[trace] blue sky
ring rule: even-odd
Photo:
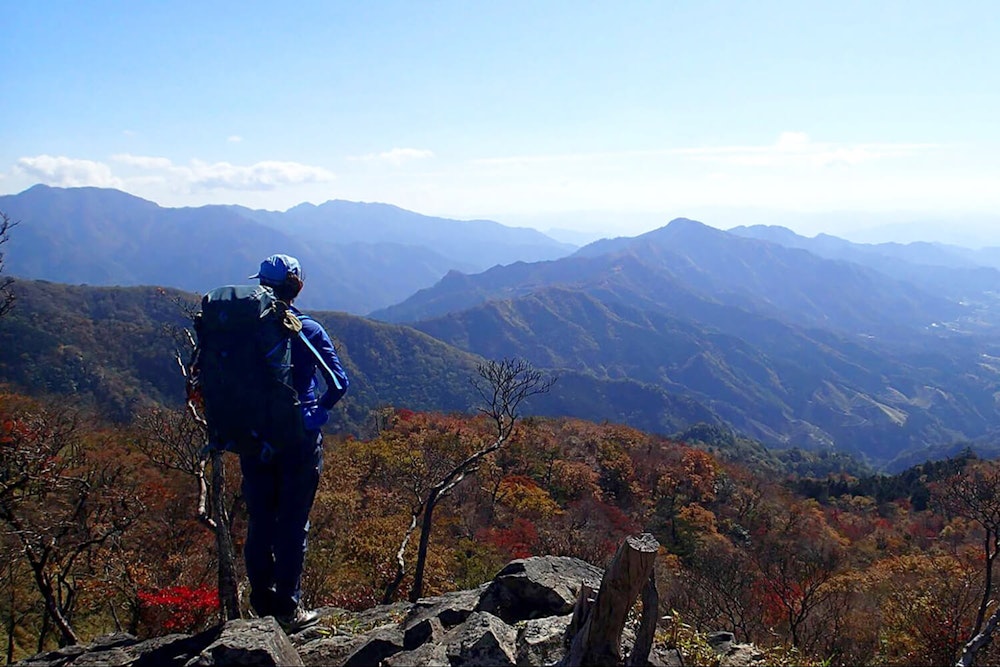
[[[978,224],[979,236],[991,236],[1000,220],[1000,2],[623,1],[383,2],[127,2],[34,0],[0,3],[5,36],[0,42],[0,193],[16,193],[36,183],[115,187],[167,206],[227,203],[281,210],[307,200],[317,204],[332,198],[390,203],[426,214],[620,234],[636,234],[683,215],[722,227],[771,220],[805,233],[846,233],[872,223],[945,220],[950,227]]]

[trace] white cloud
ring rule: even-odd
[[[234,143],[239,143],[243,141],[244,140],[242,136],[236,135],[232,135],[227,138],[227,142]]]
[[[189,167],[181,167],[189,176],[189,182],[194,187],[210,189],[257,190],[270,190],[280,186],[327,182],[335,180],[335,174],[323,168],[310,166],[292,162],[270,161],[262,161],[249,166],[234,165],[227,162],[220,162],[209,164],[194,159]]]
[[[357,157],[353,157],[348,159],[372,162],[382,162],[390,164],[394,166],[399,166],[408,161],[421,159],[425,159],[434,157],[433,151],[424,149],[404,148],[395,148],[379,153],[372,153]]]
[[[166,157],[134,155],[125,153],[112,155],[110,160],[116,168],[102,162],[44,155],[19,159],[10,173],[26,176],[33,181],[61,187],[93,186],[118,188],[127,190],[152,185],[165,185],[175,192],[189,192],[209,190],[272,191],[281,187],[325,183],[335,180],[336,174],[324,168],[286,161],[263,161],[248,165],[236,165],[226,162],[209,163],[194,159],[187,165],[178,165]]]
[[[44,184],[61,187],[95,186],[100,187],[121,187],[121,180],[113,175],[109,166],[103,163],[87,160],[57,156],[42,155],[33,157],[25,157],[18,160],[14,169],[23,173]]]
[[[323,168],[285,161],[262,161],[248,166],[236,165],[226,162],[208,163],[193,159],[189,165],[175,165],[169,158],[120,154],[112,157],[115,161],[147,172],[142,175],[128,180],[150,182],[158,179],[172,181],[177,187],[193,189],[256,190],[272,190],[281,186],[329,182],[335,179],[335,174]]]

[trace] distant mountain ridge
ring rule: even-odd
[[[772,445],[840,448],[884,461],[909,448],[985,434],[1000,424],[1000,411],[993,396],[1000,387],[1000,366],[989,360],[999,354],[995,322],[977,320],[977,308],[853,262],[825,259],[804,250],[724,232],[682,218],[639,237],[601,240],[564,259],[498,267],[477,275],[448,274],[439,284],[373,316],[407,323],[440,339],[485,357],[521,353],[535,364],[611,378],[630,377],[702,403],[742,432]]]
[[[938,243],[915,242],[906,244],[894,243],[865,244],[855,243],[827,234],[820,234],[811,238],[802,236],[786,228],[778,226],[756,225],[735,227],[728,232],[738,236],[771,242],[790,248],[802,249],[822,258],[846,261],[872,268],[900,280],[908,281],[933,294],[957,299],[972,298],[984,291],[1000,289],[1000,247],[973,249]]]
[[[954,268],[967,268],[971,266],[991,266],[998,268],[996,253],[998,248],[973,249],[936,242],[909,242],[857,243],[826,233],[819,233],[812,237],[803,236],[783,226],[758,224],[747,226],[737,226],[726,230],[730,234],[772,242],[788,247],[805,249],[819,255],[854,261],[867,257],[895,258],[917,264],[932,266],[946,266]]]
[[[420,287],[432,285],[450,270],[473,272],[501,263],[563,256],[576,249],[533,230],[507,227],[491,221],[459,221],[425,216],[388,205],[334,201],[318,206],[303,204],[283,213],[226,206],[167,208],[116,190],[93,188],[59,188],[37,185],[19,194],[0,197],[0,209],[21,223],[9,241],[6,270],[10,275],[61,282],[106,285],[164,285],[201,293],[221,284],[239,283],[252,273],[263,258],[278,251],[295,255],[302,261],[309,285],[301,300],[306,307],[363,314],[405,299]]]
[[[422,290],[403,302],[371,314],[376,318],[400,322],[416,322],[492,299],[516,297],[550,284],[566,285],[643,307],[698,308],[707,303],[728,305],[768,316],[778,317],[802,326],[813,326],[857,334],[886,335],[960,317],[967,310],[956,302],[856,264],[823,259],[808,252],[756,240],[742,238],[687,219],[676,219],[664,227],[636,237],[600,240],[581,249],[568,258],[546,262],[498,267],[472,277],[451,273],[432,288]]]
[[[509,227],[490,220],[456,220],[423,215],[388,204],[331,200],[319,205],[302,203],[282,213],[258,211],[237,207],[228,207],[269,226],[306,238],[321,238],[341,244],[362,243],[402,243],[427,247],[473,271],[479,271],[495,265],[521,261],[533,262],[567,254],[577,246],[556,241],[533,228]]]
[[[810,243],[785,230],[748,228],[727,232],[684,218],[637,237],[600,240],[569,254],[559,243],[550,259],[492,264],[482,272],[469,258],[447,258],[464,223],[431,219],[428,229],[407,237],[407,229],[425,218],[390,206],[334,202],[281,213],[226,207],[167,209],[113,190],[35,188],[0,203],[35,206],[7,212],[26,221],[11,238],[9,272],[20,277],[15,258],[70,283],[110,280],[115,274],[154,284],[177,284],[194,294],[254,271],[259,259],[279,247],[302,258],[308,283],[300,305],[311,311],[345,310],[378,301],[369,319],[324,311],[318,316],[345,334],[345,354],[358,378],[359,405],[369,408],[395,400],[421,408],[463,409],[469,389],[454,381],[479,359],[517,356],[560,378],[553,390],[532,405],[537,414],[616,420],[653,432],[670,433],[698,422],[724,423],[771,446],[841,449],[878,463],[892,460],[904,451],[993,437],[1000,429],[1000,294],[997,269],[954,258],[953,265],[921,264],[939,251],[932,247],[860,248],[832,237],[817,240],[827,251],[797,246]],[[74,346],[58,342],[75,329],[66,323],[51,331],[18,315],[10,319],[19,350],[6,360],[13,373],[43,339],[50,358],[75,369]],[[537,237],[473,221],[467,238],[511,252]],[[353,240],[349,211],[391,219],[384,226],[368,221],[370,243]],[[86,385],[103,386],[98,374],[83,378]],[[415,372],[412,360],[432,357]],[[167,274],[172,282],[145,279]]]

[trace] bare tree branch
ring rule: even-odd
[[[970,667],[974,664],[976,655],[980,649],[989,644],[1000,620],[1000,608],[997,608],[986,621],[982,630],[968,641],[964,647],[956,664],[956,667]]]
[[[500,448],[510,435],[519,416],[518,410],[522,402],[530,396],[548,392],[556,378],[546,378],[525,360],[505,358],[499,361],[491,360],[477,366],[479,377],[471,382],[485,403],[479,410],[492,420],[496,429],[494,441],[472,454],[456,465],[437,483],[431,486],[423,503],[423,516],[413,584],[409,597],[410,602],[415,602],[422,595],[424,571],[432,526],[433,512],[437,503],[470,474],[478,468],[478,464],[484,457]]]
[[[80,575],[92,572],[90,563],[109,541],[122,534],[144,510],[135,482],[120,461],[105,461],[93,455],[93,449],[82,446],[81,434],[77,431],[78,419],[75,414],[35,408],[10,412],[5,419],[7,426],[0,441],[0,476],[5,482],[0,492],[0,524],[20,545],[19,553],[29,567],[48,616],[59,631],[61,644],[77,643],[78,637],[73,627],[73,613],[77,598],[76,581]]]
[[[14,306],[15,296],[11,290],[11,286],[14,282],[14,278],[9,277],[0,278],[0,317],[4,316]],[[9,241],[9,230],[20,223],[11,220],[6,213],[0,211],[0,246]],[[4,270],[4,253],[0,250],[0,275]]]
[[[513,358],[505,358],[499,361],[491,360],[477,366],[478,378],[472,380],[472,385],[484,402],[479,411],[491,418],[496,425],[498,440],[503,441],[508,437],[519,415],[518,409],[523,401],[533,395],[547,393],[556,380],[555,377],[546,378],[525,360]]]
[[[972,664],[977,651],[989,641],[997,625],[998,615],[997,609],[987,618],[989,607],[993,604],[994,580],[994,565],[1000,555],[1000,467],[994,462],[985,462],[969,466],[962,472],[948,479],[934,489],[935,499],[946,512],[969,519],[979,525],[984,532],[982,549],[984,578],[983,590],[970,638],[963,649],[959,664]]]
[[[143,451],[154,463],[191,475],[198,489],[196,519],[215,534],[218,559],[218,586],[221,604],[220,613],[224,619],[229,620],[240,617],[238,585],[236,578],[236,552],[232,535],[232,523],[226,505],[225,465],[222,453],[208,448],[207,423],[204,417],[197,383],[196,364],[198,351],[195,337],[189,328],[169,325],[164,328],[176,344],[174,358],[185,384],[187,397],[185,411],[181,413],[152,412],[145,416],[144,428],[150,435],[150,445]],[[190,320],[194,320],[199,310],[197,306],[177,296],[169,299]],[[208,466],[211,460],[211,480],[208,479]]]

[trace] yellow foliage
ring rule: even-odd
[[[977,603],[976,594],[981,588],[977,585],[978,569],[974,560],[950,555],[911,554],[886,558],[872,565],[864,574],[864,586],[877,600],[881,631],[882,659],[888,664],[912,664],[916,660],[933,664],[954,662],[957,650],[968,636]]]
[[[499,487],[498,500],[500,504],[514,512],[517,516],[533,520],[549,518],[562,513],[562,510],[546,490],[542,489],[529,478],[522,476],[508,476],[501,481]]]
[[[552,466],[552,473],[550,487],[564,502],[576,500],[585,497],[595,497],[600,498],[599,475],[592,467],[582,462],[565,460],[560,459],[555,461]]]
[[[717,533],[716,517],[714,513],[698,504],[694,503],[681,508],[677,516],[678,520],[684,523],[689,529],[698,533],[703,537]]]

